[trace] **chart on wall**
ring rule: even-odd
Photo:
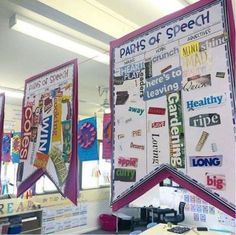
[[[235,90],[233,61],[234,41],[234,20],[228,21],[227,15],[233,18],[231,2],[223,0],[201,1],[173,14],[144,27],[111,43],[111,71],[113,130],[113,174],[112,197],[113,202],[119,198],[153,170],[162,164],[168,164],[194,179],[206,188],[212,190],[235,205],[235,167],[236,162],[235,149]]]
[[[18,195],[24,192],[45,173],[54,183],[60,192],[75,203],[77,202],[77,140],[72,140],[72,136],[77,136],[77,89],[78,85],[77,78],[77,60],[74,60],[26,80],[25,85],[25,91],[22,112],[22,128],[20,158],[17,175],[18,191]]]

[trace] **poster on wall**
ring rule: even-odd
[[[97,133],[97,124],[96,117],[90,117],[92,118],[87,118],[79,121],[78,126],[78,157],[80,161],[88,161],[99,160],[98,152]]]
[[[20,156],[20,161],[17,173],[18,196],[29,188],[45,173],[54,183],[62,195],[68,197],[73,203],[77,204],[77,144],[76,139],[71,136],[77,136],[77,116],[78,96],[77,92],[78,86],[77,60],[73,60],[64,64],[45,72],[35,76],[25,81],[25,90],[22,111],[22,128]]]
[[[12,134],[10,133],[4,133],[2,139],[2,159],[1,157],[2,162],[10,162],[11,160],[11,140]]]
[[[235,50],[235,31],[232,10],[231,1],[221,0],[207,0],[201,1],[163,18],[125,36],[111,43],[110,59],[111,63],[111,79],[113,126],[113,167],[112,204],[125,195],[150,173],[163,164],[167,164],[171,167],[198,181],[205,188],[211,190],[227,200],[235,206],[235,168],[231,168],[236,165],[235,146],[235,88],[233,54]]]
[[[4,117],[5,101],[5,95],[4,93],[0,93],[0,172],[1,174],[1,169],[2,153],[2,143],[3,133],[4,129],[3,131],[4,123]],[[1,191],[1,180],[0,182],[0,193]]]
[[[11,159],[13,163],[19,163],[20,157],[21,140],[21,133],[19,132],[15,132],[12,134],[12,138],[11,153]]]

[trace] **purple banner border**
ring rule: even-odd
[[[5,106],[5,93],[0,93],[0,97],[2,98],[2,106],[0,112],[0,173],[1,175],[1,170],[2,154],[2,144],[4,125],[4,118],[5,112],[4,114]],[[0,182],[0,187],[1,185],[1,180]]]
[[[25,93],[26,89],[26,84],[50,73],[60,69],[69,65],[74,65],[73,78],[73,99],[72,104],[73,108],[72,127],[72,137],[77,136],[78,102],[78,63],[77,59],[75,59],[58,66],[41,73],[30,78],[25,81],[24,97],[22,104],[22,110],[24,106]],[[77,198],[78,194],[77,183],[77,176],[78,172],[77,165],[77,138],[72,138],[72,153],[70,165],[66,183],[65,188],[65,195],[58,189],[61,194],[69,199],[77,206]],[[39,169],[34,172],[34,173],[18,186],[17,191],[17,197],[18,197],[34,184],[41,176],[45,174],[48,175],[45,170]],[[22,113],[21,128],[23,123],[23,111]]]
[[[189,178],[182,174],[181,173],[181,178],[174,168],[172,170],[166,165],[161,171],[156,174],[155,174],[149,179],[143,182],[138,185],[134,192],[127,194],[123,199],[119,199],[115,201],[112,205],[112,211],[116,211],[123,207],[134,200],[141,196],[146,192],[158,184],[165,179],[169,178],[170,179],[191,192],[205,201],[219,209],[234,218],[236,218],[236,216],[235,209],[231,209],[223,204],[223,200],[219,197],[216,195],[214,196],[218,198],[215,198],[210,195],[214,192],[210,191],[206,191],[205,186],[198,185],[198,187],[195,186],[195,181],[193,185],[193,179],[189,180]]]
[[[124,36],[119,39],[110,42],[110,53],[109,51],[110,57],[110,104],[113,104],[113,90],[112,86],[113,54],[113,49],[121,45],[135,37],[144,33],[156,27],[169,21],[191,12],[207,5],[215,2],[215,0],[202,0],[188,6],[181,10],[168,15],[149,24],[128,34]],[[228,23],[229,33],[229,37],[230,45],[232,60],[232,66],[234,78],[235,80],[235,29],[233,9],[231,0],[222,0],[226,5],[226,14]],[[208,197],[204,194],[201,194],[201,198],[210,203],[214,205],[214,201],[210,201]],[[132,197],[133,199],[137,198],[142,195],[139,191],[134,191]],[[130,201],[125,198],[119,202],[123,206],[127,205]],[[113,129],[114,130],[114,111],[112,106],[112,117],[111,117]],[[112,183],[111,188],[111,200],[110,202],[113,207],[112,203],[113,197],[113,191],[114,187]],[[188,189],[194,193],[197,193],[191,185]],[[113,131],[112,140],[112,149],[114,145],[114,133]],[[112,157],[112,170],[113,172],[114,155]],[[181,182],[183,186],[185,186],[185,182]],[[226,213],[230,214],[227,209]],[[224,211],[224,207],[222,206],[222,210]],[[115,210],[118,208],[113,208],[113,210]],[[198,193],[199,197],[201,193]],[[121,208],[120,206],[117,207]],[[111,174],[112,177],[112,171]]]

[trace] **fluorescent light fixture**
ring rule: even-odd
[[[31,217],[22,219],[22,222],[26,222],[33,221],[39,219],[35,216],[33,217]]]
[[[107,113],[105,114],[110,113],[111,113],[111,109],[110,108],[106,108],[104,111],[104,113]]]
[[[23,91],[15,89],[4,87],[0,87],[0,93],[3,93],[1,92],[5,93],[6,96],[9,97],[13,98],[22,99],[24,95],[23,92]]]
[[[51,44],[78,54],[94,60],[105,64],[109,64],[109,57],[105,52],[98,49],[93,49],[92,47],[84,45],[79,42],[75,39],[70,37],[67,35],[46,26],[32,21],[32,20],[26,18],[15,14],[10,19],[10,28],[30,36],[46,42]]]

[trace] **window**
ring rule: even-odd
[[[18,165],[17,163],[7,162],[2,162],[1,171],[1,179],[2,191],[2,195],[4,195],[11,194],[16,195],[17,192],[16,177]],[[44,175],[36,182],[36,186],[35,190],[36,194],[40,194],[52,192],[57,192],[57,188],[55,186],[51,181],[46,175]]]
[[[80,175],[81,189],[87,189],[103,187],[109,187],[111,179],[110,180],[111,168],[111,160],[104,160],[102,157],[102,140],[98,141],[99,156],[99,160],[93,161],[84,161],[78,166],[79,168]],[[2,194],[6,195],[7,194],[16,194],[17,190],[16,183],[16,177],[18,164],[10,162],[2,162],[1,172]],[[35,193],[38,194],[57,192],[57,188],[45,174],[36,182]]]
[[[167,186],[172,187],[172,179],[171,181],[168,177],[167,179],[164,179],[161,183],[160,181],[160,186]]]
[[[36,194],[41,194],[45,193],[56,192],[58,191],[56,187],[52,181],[45,175],[43,175],[36,183],[36,188],[35,190]]]
[[[81,164],[81,175],[80,173],[81,179],[81,189],[88,189],[101,187],[106,186],[110,186],[111,163],[111,161],[102,159],[102,141],[99,141],[99,160],[93,161],[83,161]]]
[[[2,162],[1,169],[1,180],[2,190],[1,190],[3,195],[8,194],[16,194],[17,187],[16,186],[16,176],[18,164],[14,164],[11,162]]]

